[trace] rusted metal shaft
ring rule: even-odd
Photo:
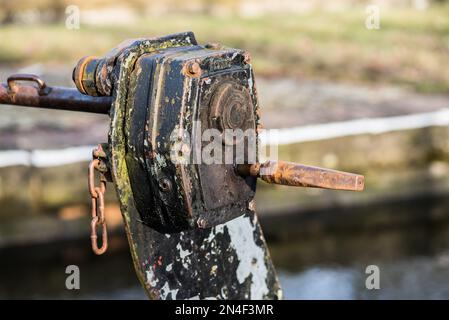
[[[112,97],[93,97],[81,94],[77,89],[54,87],[48,87],[43,80],[34,75],[22,74],[18,74],[8,78],[7,84],[0,84],[0,104],[5,104],[29,107],[65,110],[104,114],[108,114],[111,106]],[[16,81],[31,81],[37,84],[37,86],[31,85],[18,85]]]
[[[356,174],[305,165],[290,162],[280,161],[268,161],[262,164],[242,165],[237,165],[237,171],[243,175],[249,175],[258,177],[267,182],[271,183],[291,186],[308,187],[355,191],[362,191],[364,188],[364,176]]]

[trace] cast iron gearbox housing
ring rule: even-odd
[[[258,105],[252,68],[246,51],[215,45],[198,45],[192,32],[188,32],[160,38],[137,41],[115,49],[103,59],[83,58],[74,70],[74,79],[80,92],[97,96],[118,94],[116,83],[120,78],[120,57],[126,56],[126,50],[136,52],[134,65],[129,72],[129,84],[123,104],[113,106],[123,109],[126,145],[125,156],[129,179],[136,207],[143,222],[158,231],[169,233],[194,228],[204,228],[221,224],[247,212],[255,193],[256,177],[239,175],[234,169],[234,164],[205,164],[194,159],[195,150],[202,150],[201,137],[204,130],[213,128],[222,132],[226,129],[256,130]],[[189,155],[189,163],[171,160],[172,151],[181,149]],[[134,50],[142,46],[142,41],[151,41],[154,45],[150,52]],[[186,133],[190,138],[190,145],[185,140]],[[245,143],[246,140],[228,143]],[[166,42],[175,44],[167,47]]]

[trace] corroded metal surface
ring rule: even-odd
[[[139,261],[145,285],[152,298],[165,299],[280,299],[282,295],[260,226],[255,213],[251,213],[210,229],[183,232],[175,234],[165,234],[142,232],[146,237],[139,239],[139,243],[145,243],[145,248],[135,248],[141,258]],[[135,227],[142,227],[142,223]]]
[[[8,78],[8,84],[0,84],[0,104],[7,104],[21,106],[65,110],[107,114],[110,109],[112,101],[110,97],[93,97],[82,94],[75,89],[53,87],[49,87],[39,78],[33,75],[19,75]],[[16,82],[25,80],[31,81],[38,83],[38,87],[31,85],[20,85]]]
[[[160,232],[176,232],[189,229],[212,227],[249,212],[248,207],[254,196],[256,179],[252,177],[242,177],[235,172],[232,159],[226,163],[224,158],[213,164],[194,160],[196,149],[203,150],[210,141],[202,141],[201,136],[208,129],[213,129],[226,137],[223,131],[229,129],[256,130],[256,112],[258,107],[252,70],[243,50],[221,47],[213,50],[197,44],[192,32],[160,38],[135,40],[127,48],[115,49],[104,58],[82,58],[74,70],[75,80],[81,91],[94,96],[101,94],[105,80],[112,83],[114,98],[120,93],[120,104],[123,109],[125,142],[125,158],[133,197],[142,222]],[[192,153],[186,156],[187,163],[174,161],[171,154],[178,143]],[[230,138],[224,141],[228,145],[242,144],[247,140]],[[124,63],[131,63],[126,78],[122,73]],[[105,74],[101,74],[103,62],[112,68]],[[190,141],[184,141],[186,135],[190,135]]]
[[[160,232],[142,222],[141,216],[138,211],[131,186],[126,155],[127,146],[126,117],[129,90],[132,82],[131,76],[136,59],[144,52],[149,53],[156,51],[159,45],[166,47],[168,45],[148,40],[129,48],[127,52],[119,57],[116,74],[120,81],[114,91],[114,99],[112,113],[110,137],[111,153],[110,157],[112,170],[125,222],[135,268],[139,278],[150,297],[156,299],[192,299],[215,298],[253,299],[258,298],[273,299],[281,297],[281,290],[258,222],[254,212],[254,207],[245,215],[216,227],[168,233]],[[184,43],[195,39],[189,33],[184,39]]]
[[[362,191],[364,188],[364,176],[356,174],[306,165],[283,161],[268,161],[262,164],[244,165],[239,165],[237,169],[240,174],[259,177],[267,183],[271,183],[291,186],[306,187],[311,187],[329,189],[355,191]]]

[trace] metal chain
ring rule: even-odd
[[[89,190],[91,197],[91,214],[92,218],[91,225],[91,243],[92,249],[95,254],[100,255],[107,251],[108,244],[107,229],[105,215],[105,210],[104,197],[106,190],[106,179],[103,173],[99,169],[101,163],[101,159],[95,159],[90,162],[89,166],[88,175],[88,184]],[[102,229],[102,243],[100,249],[98,246],[97,233],[97,229],[100,225]],[[95,186],[95,171],[100,172],[100,186]]]

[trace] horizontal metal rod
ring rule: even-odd
[[[258,163],[250,165],[248,164],[238,165],[237,170],[241,175],[248,176],[255,176],[269,183],[292,186],[307,187],[342,190],[357,191],[362,191],[364,188],[364,176],[356,174],[340,171],[310,166],[284,161],[268,161],[262,164]]]
[[[102,114],[108,114],[111,106],[112,101],[112,97],[94,97],[81,94],[77,89],[57,87],[45,87],[45,91],[32,85],[17,85],[13,86],[5,84],[0,84],[0,104],[4,104],[38,108],[64,110]]]

